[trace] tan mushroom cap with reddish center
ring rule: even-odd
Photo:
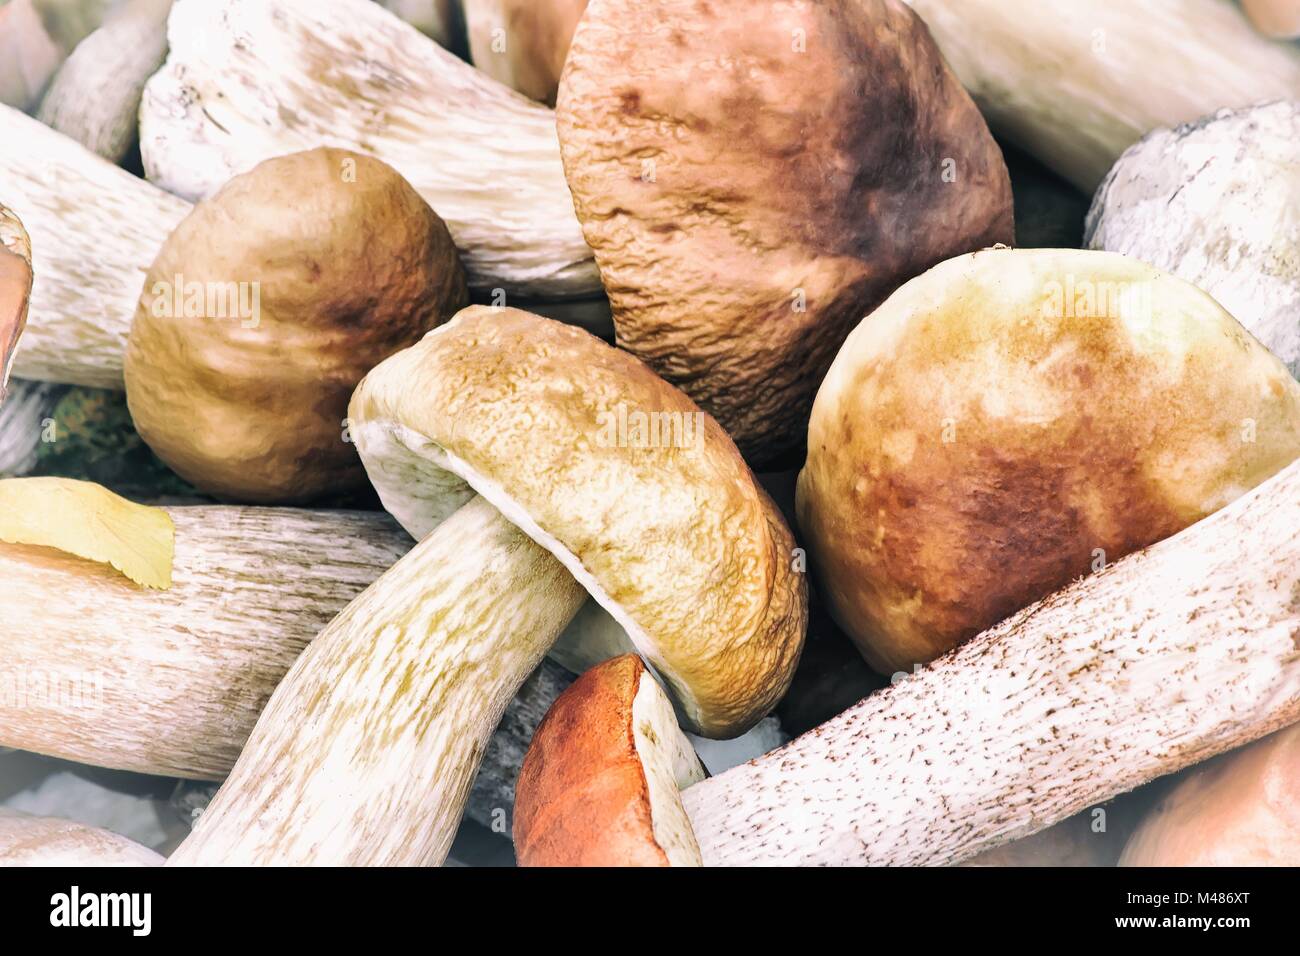
[[[1300,724],[1217,758],[1191,771],[1146,817],[1125,848],[1120,866],[1300,866]]]
[[[705,777],[704,769],[676,723],[667,698],[638,658],[627,654],[588,670],[556,700],[534,736],[517,781],[513,837],[520,866],[699,866],[701,855],[678,792]]]
[[[26,323],[33,281],[30,240],[18,217],[4,206],[0,206],[0,402],[4,395],[19,341]]]
[[[419,539],[476,493],[559,561],[613,617],[667,683],[690,729],[708,736],[729,737],[743,732],[773,708],[788,687],[800,654],[807,613],[805,576],[794,568],[794,539],[783,518],[717,422],[635,358],[576,328],[513,309],[474,306],[376,369],[359,387],[349,410],[353,436],[385,508]]]
[[[807,461],[798,483],[798,517],[830,610],[873,666],[884,672],[912,670],[1073,580],[1193,524],[1269,478],[1300,456],[1300,383],[1209,296],[1187,283],[1124,256],[1090,251],[996,249],[952,259],[905,285],[852,333],[824,381],[812,414]]]
[[[611,302],[619,341],[717,418],[755,466],[781,460],[802,447],[813,393],[849,330],[901,283],[948,256],[1013,239],[1012,197],[1005,162],[974,104],[945,64],[922,21],[897,0],[831,0],[818,4],[754,0],[593,0],[579,24],[561,83],[557,121],[567,179]]]
[[[126,392],[137,430],[159,457],[196,487],[221,497],[256,503],[302,502],[363,487],[366,477],[345,429],[347,403],[359,380],[384,358],[416,341],[468,302],[466,279],[447,227],[413,188],[391,167],[376,159],[338,149],[322,148],[267,160],[197,205],[167,240],[148,273],[132,327],[125,363]]]

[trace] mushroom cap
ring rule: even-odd
[[[553,104],[574,31],[587,6],[588,0],[464,0],[472,63],[495,79],[536,100]]]
[[[22,867],[77,866],[82,867],[161,866],[165,860],[159,854],[119,834],[68,820],[50,817],[39,817],[0,807],[0,867]]]
[[[469,301],[465,277],[446,226],[399,173],[381,161],[343,150],[323,148],[272,159],[233,179],[211,198],[198,204],[170,235],[149,271],[132,326],[124,367],[129,408],[140,434],[161,459],[197,487],[221,497],[257,503],[299,502],[364,486],[364,472],[344,433],[347,402],[358,381],[382,359],[414,342]]]
[[[954,254],[1013,239],[1010,181],[1001,155],[971,99],[950,73],[923,23],[898,0],[831,0],[816,4],[767,0],[593,0],[578,27],[561,84],[556,115],[568,183],[612,304],[618,342],[684,390],[720,421],[755,466],[778,462],[801,449],[814,392],[849,330],[902,282]]]
[[[3,399],[19,341],[26,324],[33,281],[30,240],[21,222],[9,209],[0,204],[0,402]]]
[[[1174,533],[1217,510],[1300,457],[1300,383],[1207,294],[1182,281],[1122,255],[1091,251],[994,249],[952,259],[905,285],[851,334],[823,383],[811,417],[808,458],[797,487],[798,515],[829,609],[874,667],[888,674],[929,660],[1083,574]]]
[[[350,406],[351,433],[383,505],[417,538],[422,538],[476,492],[560,561],[627,632],[637,649],[667,682],[690,728],[707,736],[738,736],[770,710],[788,688],[801,648],[807,612],[807,582],[792,566],[793,539],[786,523],[718,424],[639,361],[581,330],[516,310],[472,306],[410,348],[381,363],[359,386]]]
[[[1147,816],[1124,849],[1120,866],[1300,866],[1300,725],[1296,725],[1216,758],[1191,771]]]
[[[678,794],[681,789],[704,778],[704,769],[673,720],[672,707],[638,657],[624,654],[587,671],[556,700],[537,731],[525,757],[516,786],[513,837],[520,866],[642,866],[701,865],[699,849]]]
[[[1300,37],[1300,0],[1242,0],[1242,6],[1253,24],[1263,33],[1270,36],[1282,38]]]
[[[1300,101],[1280,100],[1240,109],[1223,109],[1189,124],[1154,130],[1127,150],[1113,166],[1094,197],[1086,222],[1086,245],[1127,255],[1174,274],[1210,294],[1300,378],[1300,258],[1295,251],[1300,245]]]

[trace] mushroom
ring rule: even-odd
[[[952,259],[903,286],[850,335],[821,387],[812,415],[808,457],[797,486],[799,523],[828,608],[877,671],[908,672],[1076,578],[1197,522],[1300,457],[1300,383],[1208,295],[1183,281],[1120,255],[1095,251],[994,249]]]
[[[145,81],[162,65],[167,50],[166,21],[173,0],[129,0],[113,11],[104,24],[79,43],[58,71],[42,101],[37,115],[43,123],[77,140],[93,152],[114,163],[122,161],[137,142],[139,105]]]
[[[0,867],[95,867],[160,866],[165,861],[159,854],[127,838],[103,829],[52,817],[38,817],[0,807]]]
[[[1211,516],[1054,594],[772,753],[686,788],[680,796],[704,865],[928,865],[960,862],[1008,841],[1025,837],[1155,778],[1171,773],[1300,720],[1300,604],[1300,465],[1299,461]],[[577,721],[564,717],[567,734],[551,733],[544,763],[530,753],[516,802],[527,807],[547,771],[575,768],[592,734],[610,718],[608,709],[593,706]],[[572,860],[602,840],[621,847],[639,847],[637,837],[543,817],[567,806],[560,796],[529,813],[534,826],[587,841],[588,847],[559,848]],[[570,778],[566,793],[600,794],[597,781],[612,769],[603,758]],[[595,821],[605,812],[577,798],[568,805]],[[664,761],[680,744],[670,735],[656,738]],[[611,786],[609,809],[618,809],[627,792]],[[653,817],[634,820],[649,841]],[[655,800],[655,815],[664,820],[662,790]]]
[[[1300,725],[1296,725],[1204,764],[1187,775],[1143,821],[1126,846],[1119,864],[1125,866],[1300,866]]]
[[[571,41],[578,22],[586,8],[588,0],[464,0],[465,15],[471,58],[474,65],[494,78],[533,99],[553,105]]]
[[[36,106],[54,73],[76,44],[96,27],[111,4],[109,0],[8,0],[0,6],[0,103],[26,110]]]
[[[735,736],[766,715],[787,688],[797,659],[806,617],[806,583],[792,567],[792,535],[719,426],[639,362],[582,331],[512,309],[471,308],[369,373],[349,406],[357,447],[386,508],[422,542],[337,617],[300,657],[271,698],[225,786],[172,860],[179,863],[437,864],[445,855],[484,745],[505,704],[578,609],[587,590],[618,620],[667,683],[687,725],[710,736]],[[656,415],[657,431],[624,431],[615,423],[632,414]]]
[[[1247,15],[1258,30],[1269,36],[1283,38],[1293,38],[1300,37],[1300,3],[1295,0],[1242,0],[1242,5]]]
[[[1224,110],[1177,128],[1156,130],[1128,149],[1111,170],[1097,192],[1085,225],[1088,247],[1126,254],[1177,275],[1213,296],[1300,378],[1300,256],[1300,219],[1294,211],[1300,204],[1300,101],[1281,101],[1238,110]]]
[[[382,359],[412,343],[468,304],[465,277],[446,226],[401,176],[380,160],[341,150],[322,148],[266,161],[197,205],[166,241],[145,278],[126,353],[125,382],[132,418],[143,439],[165,463],[200,489],[220,497],[256,503],[295,503],[363,488],[366,477],[345,433],[347,401],[360,379]]]
[[[13,109],[0,106],[0,142],[22,143],[24,148],[0,150],[0,198],[20,216],[33,238],[34,279],[30,310],[32,318],[13,368],[19,378],[119,389],[123,389],[122,368],[131,319],[138,303],[145,273],[168,236],[192,207],[96,156],[74,141]]]
[[[557,120],[567,179],[612,305],[618,342],[684,390],[727,429],[749,461],[773,464],[799,452],[815,388],[853,324],[907,279],[949,256],[1013,238],[1013,209],[1007,169],[976,108],[947,68],[920,20],[894,0],[833,0],[823,3],[598,0],[579,23],[560,90]]]
[[[176,531],[171,590],[143,591],[107,567],[50,549],[0,543],[0,576],[13,600],[0,603],[0,747],[13,747],[92,765],[162,776],[221,781],[229,773],[268,698],[303,648],[351,600],[410,549],[410,539],[388,517],[365,513],[217,506],[166,508]],[[500,810],[512,807],[514,780],[533,731],[572,676],[557,664],[544,661],[509,705],[489,745],[469,803],[469,815],[487,826],[498,825]]]
[[[66,391],[65,387],[14,379],[11,384],[3,405],[0,409],[0,478],[25,476],[36,466],[37,454],[56,405]]]
[[[1033,154],[1090,194],[1123,151],[1152,129],[1190,121],[1219,109],[1296,95],[1300,87],[1300,48],[1263,39],[1251,26],[1236,3],[1219,0],[1088,0],[906,0],[927,24],[947,62],[973,96],[995,132]]]
[[[677,791],[705,778],[704,768],[680,729],[668,697],[634,654],[612,659],[586,672],[560,696],[541,724],[525,758],[518,782],[514,821],[515,850],[520,866],[700,866],[700,852]]]
[[[141,107],[141,149],[147,177],[167,190],[192,200],[210,195],[227,180],[270,157],[326,144],[373,155],[398,169],[445,220],[462,252],[472,286],[497,300],[503,294],[576,299],[599,292],[599,278],[574,216],[560,163],[552,112],[502,87],[370,0],[177,0],[169,22],[170,52],[165,66],[147,83]]]
[[[0,404],[5,400],[10,375],[20,339],[25,329],[33,282],[32,258],[30,240],[20,220],[8,209],[0,204]]]

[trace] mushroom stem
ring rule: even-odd
[[[190,210],[190,204],[167,194],[93,154],[78,143],[11,108],[0,106],[0,142],[21,143],[23,147],[0,151],[1,198],[23,221],[31,237],[34,276],[28,326],[14,363],[13,375],[28,379],[115,389],[123,389],[123,362],[129,330],[147,270],[168,235]]]
[[[437,865],[447,854],[483,750],[507,703],[581,606],[586,593],[557,559],[516,528],[486,501],[476,496],[454,513],[337,617],[300,657],[274,693],[230,777],[194,831],[168,862],[184,865],[220,864]],[[348,814],[337,813],[339,791],[348,793]],[[284,776],[285,767],[297,768],[291,779]]]
[[[1242,107],[1268,100],[1294,97],[1300,86],[1300,48],[1266,40],[1254,30],[1238,6],[1226,0],[1014,0],[906,0],[929,27],[945,58],[971,93],[994,130],[1030,152],[1090,194],[1123,151],[1152,129],[1189,122],[1223,107]]]
[[[689,788],[682,794],[706,865],[768,864],[903,865],[954,863],[1001,843],[1032,834],[1100,801],[1300,721],[1300,467],[1299,460],[1253,491],[1174,537],[1138,552],[1016,614],[915,675],[876,695],[772,754]]]
[[[87,867],[160,866],[164,861],[160,855],[128,838],[103,829],[53,817],[38,817],[0,807],[0,865],[5,868],[23,866],[68,866]]]
[[[10,381],[8,393],[0,410],[0,477],[20,477],[31,471],[37,460],[37,453],[47,421],[51,420],[55,406],[66,390],[62,386],[18,380]]]

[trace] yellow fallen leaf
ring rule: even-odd
[[[51,547],[83,558],[112,566],[132,581],[146,587],[165,590],[171,585],[175,530],[171,518],[163,509],[133,503],[94,483],[49,477],[0,480],[0,542]]]

